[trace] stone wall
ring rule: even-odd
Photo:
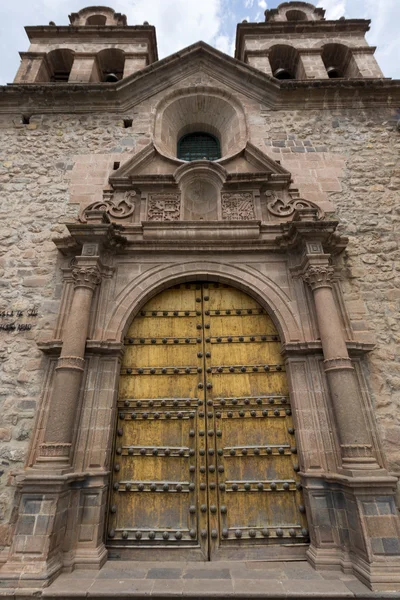
[[[32,322],[31,331],[0,331],[0,469],[4,471],[0,481],[0,544],[9,544],[7,524],[12,511],[16,480],[14,473],[23,466],[28,450],[36,409],[44,383],[43,376],[47,360],[36,347],[36,340],[52,337],[60,300],[61,286],[60,260],[51,239],[65,234],[63,223],[77,216],[80,203],[89,203],[98,198],[116,162],[122,162],[149,142],[152,129],[152,112],[161,95],[132,110],[133,126],[125,129],[122,115],[33,115],[28,125],[20,125],[20,115],[0,117],[0,188],[2,196],[0,242],[0,310],[23,310],[25,315],[15,322]],[[351,238],[344,260],[343,287],[349,320],[357,340],[371,330],[376,344],[367,366],[371,394],[391,471],[400,472],[400,419],[398,410],[400,383],[400,303],[398,230],[400,215],[397,199],[400,187],[400,170],[398,163],[400,140],[395,126],[399,116],[386,109],[363,111],[360,107],[346,111],[276,112],[238,95],[247,109],[250,140],[293,173],[294,183],[305,198],[317,201],[326,207],[335,205],[341,233]],[[38,317],[27,317],[25,311],[37,305]],[[1,324],[14,319],[3,317]]]

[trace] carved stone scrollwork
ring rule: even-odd
[[[112,218],[120,220],[130,217],[134,212],[136,204],[134,201],[136,195],[136,191],[132,190],[133,191],[128,191],[122,194],[117,194],[109,198],[105,198],[101,201],[96,202],[91,204],[85,208],[83,210],[79,216],[79,220],[84,223],[87,223],[88,215],[93,211],[104,211]]]
[[[71,443],[63,443],[53,442],[55,443],[49,442],[51,443],[44,443],[40,445],[39,450],[39,455],[43,457],[51,457],[55,458],[60,457],[68,457],[70,453],[71,447]]]
[[[160,222],[167,221],[179,221],[180,219],[181,208],[180,195],[171,193],[167,194],[163,194],[153,194],[149,197],[147,219],[149,221],[156,221]]]
[[[267,208],[268,212],[277,217],[288,217],[293,216],[296,210],[308,208],[317,208],[320,218],[322,215],[322,211],[313,203],[307,200],[300,198],[290,198],[280,197],[274,192],[268,189],[265,194],[267,201]]]
[[[222,219],[227,220],[237,221],[244,220],[255,220],[255,216],[253,196],[252,192],[243,192],[239,193],[222,193]]]
[[[101,275],[98,268],[94,266],[90,267],[77,266],[72,269],[72,273],[74,280],[74,284],[75,288],[82,287],[87,287],[94,290],[96,286],[100,283],[101,279]]]
[[[321,287],[331,287],[331,283],[334,272],[334,267],[324,266],[310,265],[302,276],[304,281],[310,285],[313,290],[317,289]]]

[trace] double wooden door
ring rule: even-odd
[[[153,557],[163,549],[163,558],[190,559],[297,558],[303,555],[308,541],[301,487],[298,475],[298,460],[284,365],[280,353],[280,340],[272,320],[252,298],[237,289],[221,284],[195,282],[176,286],[161,293],[148,302],[133,322],[125,339],[126,347],[120,381],[112,483],[110,495],[107,541],[115,556],[142,557]]]

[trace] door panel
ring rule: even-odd
[[[149,302],[133,322],[125,339],[126,349],[121,375],[118,405],[119,411],[115,449],[114,474],[109,506],[108,545],[121,553],[138,550],[148,548],[150,558],[159,550],[161,558],[254,558],[289,559],[303,556],[308,542],[301,488],[298,476],[297,454],[284,366],[281,358],[279,337],[273,322],[254,300],[239,290],[219,284],[194,283],[181,285],[163,292]]]

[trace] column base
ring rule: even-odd
[[[35,561],[32,557],[32,561],[27,562],[11,561],[7,562],[0,570],[0,578],[2,583],[2,587],[15,588],[23,588],[38,589],[48,587],[61,574],[63,566],[59,557],[46,561]]]
[[[353,567],[353,572],[360,580],[363,583],[373,591],[394,592],[400,592],[400,557],[394,558],[385,557],[382,561],[374,561],[370,563],[365,561],[356,555],[352,561]]]
[[[73,571],[78,569],[93,570],[100,570],[108,558],[108,551],[103,543],[96,548],[78,548],[70,560],[64,558],[64,570]]]
[[[307,504],[311,544],[307,552],[307,559],[317,569],[338,569],[355,575],[373,591],[400,591],[400,522],[395,502],[396,478],[385,475],[385,470],[379,470],[368,476],[365,471],[363,478],[358,471],[356,477],[340,474],[326,474],[317,479],[304,474],[304,491]]]

